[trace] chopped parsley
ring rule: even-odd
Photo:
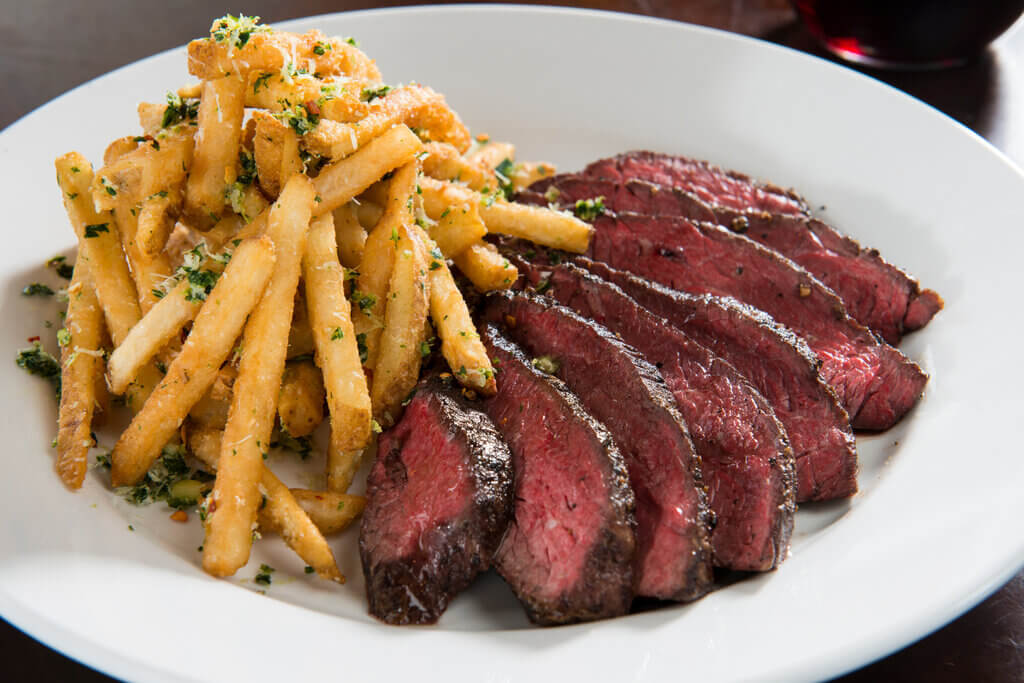
[[[312,445],[308,437],[295,437],[291,435],[282,426],[277,435],[277,439],[270,444],[270,448],[282,448],[293,452],[299,455],[302,460],[307,459],[312,451]]]
[[[604,201],[604,196],[595,198],[581,199],[576,202],[573,210],[575,215],[579,218],[586,221],[592,221],[606,212]]]
[[[207,269],[203,270],[196,269],[188,272],[186,278],[189,285],[188,289],[185,294],[186,301],[204,301],[219,279],[220,273],[215,272]]]
[[[57,331],[56,336],[58,343],[61,347],[65,347],[71,344],[72,339],[70,331],[66,328],[62,328]]]
[[[239,151],[238,159],[240,171],[236,179],[237,183],[243,186],[251,185],[257,177],[257,167],[255,162],[254,155],[243,148]]]
[[[262,72],[255,80],[253,86],[253,92],[258,93],[261,88],[269,88],[268,83],[269,79],[274,75],[270,72]]]
[[[102,223],[98,224],[90,224],[85,226],[84,231],[84,238],[96,238],[102,233],[109,233],[108,223]]]
[[[259,572],[254,576],[253,581],[258,584],[268,586],[272,583],[272,575],[276,569],[264,563],[259,566],[260,568]]]
[[[167,106],[164,111],[161,123],[161,128],[167,128],[183,121],[196,118],[198,114],[199,102],[197,99],[193,100],[185,100],[173,92],[168,92],[166,96]]]
[[[185,509],[198,505],[200,497],[214,477],[203,471],[191,468],[185,459],[185,447],[179,444],[165,446],[160,455],[138,485],[127,487],[120,487],[116,491],[129,502],[139,506],[146,505],[163,500],[172,508]]]
[[[305,105],[299,104],[287,109],[273,115],[284,123],[288,125],[299,135],[304,135],[314,129],[318,123],[320,118],[318,114],[310,112]]]
[[[312,566],[306,565],[304,568],[304,572],[307,574],[312,574],[316,571],[315,570]]]
[[[325,54],[328,51],[332,49],[331,43],[316,42],[313,47],[313,51],[316,55],[321,56]]]
[[[383,97],[392,90],[391,86],[383,85],[374,88],[364,88],[361,92],[360,100],[369,103],[375,99]]]
[[[359,43],[358,42],[355,38],[350,36],[345,38],[344,41],[345,42],[350,45],[354,47],[359,47]]]
[[[229,44],[229,50],[243,48],[248,42],[253,33],[266,32],[271,29],[267,26],[259,25],[260,16],[248,16],[242,15],[236,16],[228,14],[214,21],[210,33],[211,38],[216,42]]]
[[[31,283],[22,290],[22,296],[53,296],[54,290],[45,284],[39,283]]]
[[[32,347],[20,350],[16,357],[16,364],[23,369],[32,374],[47,380],[53,385],[58,399],[61,392],[61,368],[59,362],[42,348],[37,340]]]
[[[560,196],[561,192],[556,186],[552,185],[547,188],[544,194],[545,199],[550,203],[556,202]]]
[[[503,195],[506,200],[511,200],[515,192],[515,188],[511,179],[516,169],[516,164],[506,157],[495,169],[495,173],[497,177],[499,185],[499,192]]]
[[[534,288],[535,293],[539,294],[543,294],[549,290],[552,284],[550,278],[546,278],[541,280],[540,280]]]
[[[353,290],[351,297],[352,301],[357,305],[359,309],[367,315],[370,315],[369,311],[377,304],[377,297],[372,294],[364,293],[358,290]]]
[[[73,265],[68,263],[66,257],[61,254],[50,259],[46,263],[47,267],[52,268],[56,271],[57,275],[65,279],[70,280],[73,275]]]
[[[334,341],[335,340],[340,340],[344,338],[344,333],[340,327],[336,327],[332,332],[331,337],[330,335],[330,340]]]
[[[366,344],[366,333],[360,333],[356,335],[357,344],[360,360],[362,363],[366,363],[368,359],[368,348]]]
[[[422,357],[424,358],[428,357],[431,353],[431,340],[425,340],[420,343],[420,352]]]

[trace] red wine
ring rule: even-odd
[[[959,63],[978,54],[1016,20],[1024,10],[1024,0],[795,0],[794,5],[809,30],[831,51],[846,59],[884,66],[941,66]]]

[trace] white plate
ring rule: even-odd
[[[801,189],[826,218],[916,274],[946,297],[947,307],[927,329],[908,338],[903,348],[933,375],[923,401],[903,423],[886,434],[860,438],[862,493],[849,502],[807,507],[800,512],[791,557],[779,571],[733,585],[698,602],[599,623],[552,629],[529,628],[508,591],[491,575],[458,599],[436,628],[390,628],[366,616],[353,533],[335,545],[350,583],[337,587],[303,576],[302,566],[276,541],[264,542],[240,581],[214,581],[199,569],[200,528],[169,522],[163,505],[132,509],[105,489],[105,476],[93,470],[81,493],[65,492],[51,469],[55,411],[50,390],[9,363],[0,364],[0,417],[7,443],[0,455],[0,610],[5,618],[46,643],[113,675],[139,680],[296,680],[316,674],[363,680],[523,681],[527,680],[810,679],[835,675],[889,653],[963,612],[1005,581],[1024,561],[1024,459],[1013,435],[1023,414],[1021,369],[1012,350],[1024,331],[1010,294],[1020,285],[1024,176],[992,148],[950,119],[886,86],[827,63],[760,42],[701,28],[616,14],[507,6],[404,9],[322,17],[285,25],[358,37],[391,82],[420,80],[443,92],[472,128],[517,143],[521,158],[548,159],[567,169],[633,147],[685,153]],[[19,295],[22,285],[53,276],[41,271],[46,258],[73,245],[53,179],[52,158],[72,148],[99,162],[106,142],[136,129],[135,104],[187,81],[184,52],[178,49],[121,69],[66,94],[0,133],[5,248],[0,255],[0,345],[9,359],[55,312]],[[277,567],[274,586],[261,596],[249,580],[260,560]]]

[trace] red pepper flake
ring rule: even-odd
[[[304,106],[309,114],[317,116],[321,114],[320,108],[316,102],[312,100],[307,100]]]
[[[40,336],[36,335],[28,338],[27,341],[31,343],[36,342],[41,340]]]

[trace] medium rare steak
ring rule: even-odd
[[[361,524],[359,545],[371,615],[391,624],[435,623],[453,597],[469,585],[477,574],[488,569],[509,523],[513,507],[513,477],[511,455],[494,424],[485,414],[461,399],[455,390],[436,377],[422,381],[398,424],[380,435],[377,458],[367,482],[367,503]]]
[[[701,462],[710,506],[717,520],[711,537],[715,565],[741,571],[768,571],[786,558],[795,510],[796,478],[794,456],[783,428],[769,404],[734,367],[631,299],[620,288],[568,262],[547,269],[514,257],[513,261],[534,287],[620,336],[656,365],[676,399],[677,404],[688,425]],[[638,490],[638,507],[644,505]]]
[[[752,210],[740,211],[719,205],[707,205],[686,186],[673,187],[644,182],[655,175],[618,182],[588,177],[580,174],[567,174],[545,179],[534,186],[545,193],[521,192],[518,201],[542,205],[552,203],[562,208],[572,208],[577,201],[604,197],[604,205],[609,211],[680,216],[694,220],[716,222],[779,252],[807,269],[842,298],[851,317],[878,333],[891,344],[898,344],[904,331],[913,331],[925,325],[943,305],[940,296],[932,290],[921,290],[919,283],[901,270],[882,259],[877,250],[863,248],[855,241],[819,220],[800,215],[778,214]]]
[[[620,182],[632,179],[641,179],[667,186],[681,187],[695,194],[708,205],[719,205],[742,211],[748,208],[782,214],[800,215],[809,213],[806,202],[791,190],[786,190],[773,185],[758,182],[745,175],[732,171],[726,171],[708,163],[679,156],[643,151],[633,151],[593,162],[584,169],[583,175]]]
[[[848,316],[841,300],[811,274],[771,249],[716,225],[667,216],[654,217],[623,213],[618,216],[603,216],[594,221],[595,233],[589,253],[596,259],[684,291],[730,296],[761,309],[805,338],[822,362],[821,375],[833,387],[850,416],[854,428],[881,430],[891,427],[916,403],[928,378],[918,366],[889,345],[878,342],[872,333]]]
[[[785,427],[796,456],[798,480],[797,502],[846,497],[856,492],[857,457],[848,415],[839,403],[834,391],[824,382],[818,371],[820,362],[803,340],[777,323],[767,314],[728,297],[689,294],[670,289],[631,274],[579,256],[573,262],[620,287],[641,305],[663,318],[734,365],[766,398]]]
[[[682,417],[656,368],[606,329],[543,297],[505,294],[489,296],[482,313],[485,320],[505,323],[509,336],[529,354],[540,359],[537,364],[561,378],[580,399],[587,411],[606,425],[624,457],[636,497],[637,545],[634,586],[636,595],[687,602],[709,591],[712,579],[707,506],[699,460]]]
[[[531,620],[540,624],[564,624],[626,614],[631,604],[635,547],[634,498],[623,459],[606,428],[586,412],[578,398],[561,381],[536,369],[524,353],[488,324],[482,331],[482,338],[499,372],[499,393],[482,404],[509,445],[515,473],[514,516],[495,558],[495,567],[519,598]]]

